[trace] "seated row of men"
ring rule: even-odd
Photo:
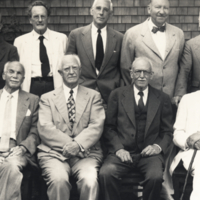
[[[111,93],[108,103],[107,115],[104,127],[105,113],[99,92],[77,84],[82,70],[78,55],[70,54],[64,56],[59,72],[63,80],[63,86],[41,96],[39,105],[39,98],[20,89],[25,73],[23,65],[16,61],[7,63],[4,69],[3,78],[6,83],[4,89],[0,91],[1,122],[0,143],[0,198],[5,200],[20,199],[20,183],[22,179],[22,170],[27,164],[36,165],[35,154],[37,147],[37,155],[38,163],[42,171],[42,175],[48,186],[47,192],[49,200],[69,199],[71,186],[69,180],[69,176],[73,176],[76,180],[78,191],[82,200],[94,200],[99,198],[99,182],[103,199],[121,199],[119,191],[121,176],[136,168],[144,175],[144,181],[140,184],[144,187],[143,200],[151,199],[152,200],[159,199],[162,186],[164,165],[163,156],[172,139],[172,113],[170,99],[168,95],[148,85],[153,73],[150,61],[146,58],[140,57],[133,62],[130,74],[133,81],[132,85],[119,88]],[[102,166],[103,156],[100,140],[104,128],[105,144],[108,149],[108,154]]]
[[[5,65],[3,77],[6,83],[4,89],[0,91],[0,106],[1,110],[0,117],[1,122],[0,129],[0,200],[20,199],[20,189],[23,176],[21,172],[28,164],[37,167],[35,156],[36,148],[38,163],[42,171],[42,175],[48,186],[47,194],[50,200],[69,199],[71,186],[69,180],[69,176],[73,176],[77,181],[77,187],[81,199],[90,200],[98,199],[100,186],[103,200],[120,199],[120,186],[121,178],[130,171],[137,169],[144,175],[144,181],[140,183],[144,188],[143,193],[143,200],[152,200],[159,199],[163,180],[164,161],[163,157],[172,140],[173,125],[171,103],[168,95],[150,86],[149,82],[153,74],[151,61],[144,57],[137,58],[133,63],[130,75],[133,83],[129,86],[121,87],[113,91],[109,98],[106,119],[104,128],[105,113],[102,103],[100,94],[96,91],[77,84],[82,70],[78,55],[70,54],[63,57],[59,72],[63,80],[63,86],[43,95],[40,100],[37,96],[23,91],[20,87],[24,80],[25,70],[22,64],[16,61],[9,62]],[[194,93],[184,96],[179,108],[175,129],[174,141],[182,150],[175,159],[172,168],[177,165],[181,158],[184,162],[184,167],[188,168],[193,149],[199,149],[199,134],[198,130],[199,124],[199,91]],[[193,165],[194,181],[195,185],[191,199],[199,199],[198,184],[198,157]],[[103,157],[100,140],[102,133],[108,153],[102,165]]]

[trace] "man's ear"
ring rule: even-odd
[[[151,2],[147,7],[147,11],[150,16],[151,13]]]
[[[2,76],[3,80],[5,80],[5,73],[3,71]]]
[[[62,75],[62,70],[58,70],[59,73],[62,77],[63,73]]]
[[[93,8],[91,8],[90,11],[90,15],[94,16],[93,15]]]

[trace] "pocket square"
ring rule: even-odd
[[[31,114],[31,112],[29,108],[26,113],[26,116],[30,116]]]
[[[114,53],[116,53],[115,49],[113,52]]]

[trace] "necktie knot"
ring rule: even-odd
[[[74,92],[71,88],[70,93],[70,95],[73,95]]]
[[[43,41],[44,37],[43,35],[41,36],[39,36],[39,40],[42,41]]]
[[[139,93],[138,91],[138,96],[139,94],[142,98],[144,95],[144,94],[141,90]]]
[[[97,31],[100,35],[101,33],[101,29],[98,29]]]
[[[158,31],[163,32],[164,32],[166,27],[165,26],[157,27],[154,26],[152,30],[153,33],[157,33]]]

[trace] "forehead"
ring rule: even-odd
[[[141,70],[150,71],[151,70],[151,66],[149,62],[145,60],[139,60],[138,62],[137,60],[133,67],[134,70]]]
[[[43,6],[34,6],[31,11],[32,15],[39,15],[37,14],[43,15],[47,15],[47,11],[45,7]]]
[[[105,7],[109,9],[110,9],[110,2],[106,0],[96,0],[94,4],[94,7]]]
[[[77,60],[74,56],[66,56],[63,58],[62,65],[63,63],[63,68],[65,68],[71,66],[79,66],[79,64]]]
[[[161,5],[169,7],[169,1],[167,0],[152,0],[151,4],[154,6],[157,5]]]
[[[12,63],[8,65],[7,70],[12,70],[18,72],[22,72],[23,74],[24,71],[22,67],[19,63]]]

